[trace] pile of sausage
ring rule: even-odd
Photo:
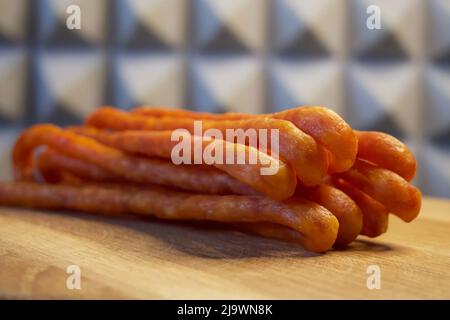
[[[416,159],[403,143],[384,133],[353,130],[343,119],[331,110],[321,107],[299,107],[271,114],[255,115],[236,113],[214,114],[175,109],[143,107],[134,109],[128,112],[109,107],[98,109],[87,118],[83,126],[62,128],[49,124],[36,125],[24,131],[17,140],[13,150],[13,162],[15,182],[0,182],[0,205],[59,210],[72,210],[111,215],[145,215],[174,220],[207,220],[225,223],[241,231],[301,244],[305,249],[316,252],[324,252],[332,248],[349,244],[360,234],[375,238],[387,230],[389,212],[409,223],[419,214],[421,203],[421,192],[409,183],[416,173]],[[177,142],[173,140],[173,131],[184,128],[184,137],[200,145],[201,151],[219,146],[225,151],[233,150],[258,159],[256,163],[246,163],[205,161],[200,164],[174,163],[172,155]],[[279,136],[276,157],[270,148],[258,148],[245,141],[211,139],[196,135],[194,125],[201,120],[203,130],[214,129],[226,135],[227,130],[276,129]],[[267,162],[276,167],[275,174],[261,175],[261,170]]]

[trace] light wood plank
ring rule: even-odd
[[[296,245],[255,237],[216,227],[157,221],[138,221],[106,218],[78,213],[55,213],[7,208],[0,208],[0,298],[161,298],[165,299],[226,298],[271,299],[288,298],[349,298],[368,299],[391,298],[450,298],[450,201],[429,198],[425,200],[421,217],[408,225],[392,216],[388,233],[376,239],[360,238],[346,250],[319,255],[306,252]],[[66,267],[73,264],[79,265],[82,273],[81,290],[66,289]],[[381,269],[381,290],[369,290],[366,285],[368,265],[377,264]]]

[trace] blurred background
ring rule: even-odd
[[[419,171],[415,182],[428,195],[450,197],[450,0],[149,0],[0,0],[0,179],[11,178],[9,159],[11,145],[21,128],[39,122],[52,122],[62,125],[78,123],[95,108],[107,103],[125,109],[139,105],[152,105],[178,107],[204,111],[234,111],[254,113],[270,112],[300,105],[323,105],[336,111],[357,129],[380,130],[393,134],[407,143],[419,158]],[[69,30],[66,25],[68,7],[74,4],[81,8],[81,30]],[[381,29],[370,30],[366,25],[369,5],[377,5],[381,10]]]

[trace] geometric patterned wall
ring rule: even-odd
[[[62,125],[77,122],[101,104],[110,104],[123,108],[146,104],[191,108],[195,110],[222,111],[227,110],[255,113],[272,111],[303,104],[320,104],[338,111],[354,128],[386,131],[406,141],[418,157],[420,165],[416,182],[427,194],[450,197],[450,0],[145,0],[0,0],[0,149],[21,127],[37,122],[54,122]],[[366,29],[366,8],[373,3],[380,6],[382,14],[382,30]],[[81,6],[82,30],[66,29],[67,8],[71,3]],[[0,150],[5,158],[7,147]]]

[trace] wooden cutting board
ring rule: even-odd
[[[244,298],[248,299],[337,298],[377,299],[382,298],[450,298],[450,201],[426,198],[420,218],[408,225],[392,216],[388,233],[376,239],[361,237],[346,250],[319,255],[306,252],[296,245],[255,237],[216,227],[197,226],[192,224],[113,219],[83,214],[54,213],[6,208],[0,208],[0,298],[136,298],[189,299]],[[66,285],[68,276],[67,267],[77,265],[81,273],[81,289],[68,289]],[[381,288],[369,290],[367,286],[368,269],[372,264],[379,267]]]

